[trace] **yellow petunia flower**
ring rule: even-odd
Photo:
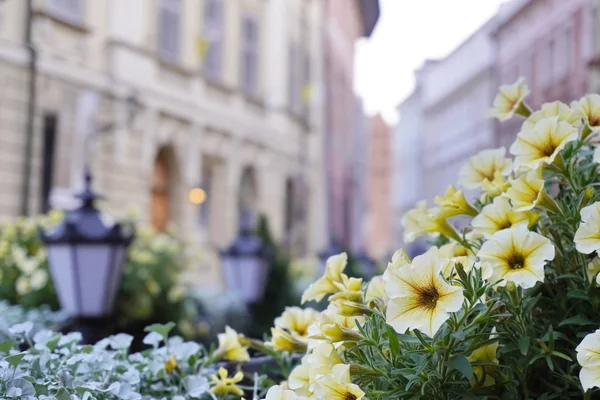
[[[474,350],[468,359],[472,363],[480,362],[481,363],[488,363],[499,364],[499,361],[496,356],[496,355],[499,344],[500,343],[496,342]],[[490,386],[495,384],[495,380],[492,374],[496,369],[496,367],[488,365],[474,365],[472,368],[475,379],[473,381],[479,382],[482,387]]]
[[[323,341],[333,343],[339,344],[346,341],[356,341],[361,339],[356,323],[364,323],[364,317],[352,317],[344,316],[339,314],[335,305],[331,303],[326,310],[322,312],[318,321],[309,328],[310,337],[319,343]]]
[[[514,211],[508,199],[503,197],[496,197],[492,203],[484,207],[479,215],[474,218],[472,222],[473,231],[478,234],[481,234],[483,237],[488,238],[498,231],[512,227],[519,224],[525,224],[530,228],[539,219],[540,215],[531,211],[520,212]]]
[[[418,202],[416,208],[409,211],[403,216],[401,222],[404,228],[404,241],[409,242],[413,241],[418,237],[424,235],[436,236],[440,234],[452,239],[459,240],[460,238],[458,234],[455,230],[448,222],[441,208],[426,209],[426,202]]]
[[[583,208],[580,212],[581,218],[581,222],[575,234],[574,240],[577,250],[581,253],[590,254],[596,251],[600,250],[600,201]]]
[[[385,288],[385,282],[382,275],[379,275],[372,278],[367,287],[365,295],[365,299],[367,303],[376,298],[380,298],[386,301]]]
[[[534,112],[525,120],[520,130],[526,130],[533,129],[538,122],[543,119],[553,117],[558,117],[558,120],[566,122],[575,127],[578,127],[581,123],[582,116],[580,112],[559,101],[552,102],[543,104],[540,110]]]
[[[224,359],[232,361],[244,362],[249,361],[250,357],[246,347],[241,345],[237,332],[228,326],[225,329],[225,333],[218,334],[218,339],[219,345],[215,353],[215,357],[218,359]]]
[[[529,231],[525,225],[518,225],[514,227],[497,232],[483,244],[477,255],[482,262],[487,262],[494,268],[490,281],[499,281],[498,286],[505,286],[507,282],[512,282],[524,288],[531,288],[538,282],[544,282],[544,267],[547,262],[553,260],[555,256],[555,249],[550,240],[539,234]]]
[[[476,262],[475,256],[471,251],[455,241],[452,241],[439,248],[439,255],[438,255],[443,262],[441,263],[443,276],[449,279],[456,275],[456,266],[459,262],[467,273],[472,269]]]
[[[303,396],[310,397],[312,394],[310,378],[310,374],[309,355],[305,355],[302,359],[300,364],[295,367],[291,372],[288,378],[287,386],[298,395]]]
[[[492,181],[486,179],[482,182],[481,187],[483,193],[480,199],[481,203],[486,203],[491,200],[501,195],[507,191],[510,186],[510,181],[503,175],[499,172],[496,172]]]
[[[586,391],[594,387],[600,387],[600,329],[587,335],[576,348],[577,354],[577,360],[582,368],[580,372],[580,379],[583,389]]]
[[[516,179],[511,180],[511,186],[504,195],[510,200],[513,206],[513,211],[521,212],[528,211],[536,207],[542,207],[560,214],[560,209],[554,200],[547,193],[544,187],[544,182],[541,169],[539,170],[533,170],[521,175]]]
[[[487,112],[489,117],[494,117],[501,121],[505,121],[511,118],[516,114],[519,114],[528,117],[531,112],[523,102],[525,98],[529,95],[530,91],[525,83],[525,79],[521,77],[514,83],[510,85],[502,85],[493,102],[493,108]]]
[[[311,389],[316,382],[317,378],[330,373],[335,365],[343,364],[343,362],[335,347],[329,343],[321,343],[313,349],[313,350],[307,357],[307,362],[309,377],[309,384]]]
[[[361,301],[363,294],[361,289],[362,285],[362,278],[358,278],[350,277],[342,273],[342,281],[341,285],[337,285],[343,289],[337,293],[333,294],[329,299],[329,301],[343,300],[354,301]]]
[[[402,268],[394,274],[388,275],[389,279],[386,283],[386,292],[389,298],[386,315],[386,322],[398,332],[403,333],[408,329],[417,329],[432,337],[449,317],[449,313],[457,311],[461,308],[464,300],[462,287],[452,285],[445,281],[440,274],[443,267],[447,265],[448,259],[440,258],[438,248],[432,248],[424,254],[415,258],[410,267]]]
[[[338,364],[333,367],[331,373],[322,376],[317,379],[315,386],[315,393],[318,399],[337,400],[360,400],[364,398],[365,394],[358,385],[351,383],[350,372],[350,365]]]
[[[600,285],[600,259],[599,257],[595,257],[592,261],[588,263],[586,271],[588,278],[589,281],[592,281],[595,277],[597,285]]]
[[[445,194],[442,196],[439,195],[435,197],[434,202],[440,206],[440,210],[439,215],[445,218],[460,215],[466,215],[473,216],[477,215],[477,210],[470,205],[463,194],[462,190],[457,190],[453,185],[449,185],[446,190]]]
[[[506,150],[503,146],[496,149],[490,149],[484,150],[469,158],[468,162],[463,166],[459,172],[459,177],[458,182],[460,186],[473,189],[481,187],[484,182],[492,182],[495,178],[496,174],[500,174],[500,176],[508,176],[512,169],[512,163],[510,159],[505,158]]]
[[[543,118],[535,124],[534,128],[523,130],[518,133],[516,141],[510,146],[510,153],[515,156],[514,167],[516,169],[523,167],[530,169],[536,169],[544,164],[552,164],[557,156],[569,142],[574,141],[578,139],[578,129],[572,125],[564,121],[559,121],[558,117]]]
[[[598,132],[600,128],[600,95],[596,94],[588,94],[580,99],[579,101],[575,101],[571,103],[571,107],[582,117],[587,129],[584,129],[584,134],[582,134],[582,139],[585,139],[589,134]]]
[[[299,400],[300,398],[297,393],[292,390],[285,389],[282,385],[275,385],[269,389],[264,400]]]
[[[238,383],[243,380],[243,373],[239,371],[231,378],[228,377],[228,373],[225,368],[221,367],[218,371],[218,377],[215,375],[211,375],[211,379],[214,385],[210,390],[213,394],[221,395],[234,394],[232,395],[242,396],[244,392],[241,388],[236,385]]]
[[[347,262],[347,255],[345,252],[331,257],[326,261],[325,274],[305,290],[302,296],[302,303],[312,300],[319,301],[328,294],[336,293],[343,290],[342,281],[342,273],[346,266]]]
[[[308,336],[308,327],[315,321],[319,314],[319,312],[313,308],[287,307],[281,316],[276,318],[274,322],[276,327],[279,327],[285,329],[290,332],[293,336],[306,337]]]
[[[405,213],[402,217],[401,222],[404,229],[404,241],[408,243],[414,241],[418,237],[422,235],[422,233],[419,225],[419,221],[428,213],[427,204],[426,200],[423,200],[416,203],[414,208]]]
[[[279,327],[271,328],[272,340],[266,344],[279,351],[300,352],[305,352],[307,349],[308,339],[304,340],[302,338],[293,336],[286,331]]]

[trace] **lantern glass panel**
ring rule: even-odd
[[[247,302],[254,302],[260,299],[263,295],[267,279],[268,265],[265,260],[259,257],[244,257],[237,260],[239,267],[239,274],[237,278],[240,281],[239,288]]]
[[[106,244],[82,244],[74,246],[76,258],[76,278],[78,282],[78,292],[81,316],[90,317],[102,316],[108,311],[107,302],[109,295],[108,290],[112,274],[117,272],[113,261],[113,246]]]
[[[238,290],[239,285],[239,277],[237,273],[238,269],[237,262],[237,258],[230,256],[224,256],[222,259],[222,264],[223,278],[227,288],[234,291]]]
[[[121,245],[113,245],[114,252],[112,253],[113,257],[114,272],[110,276],[110,280],[108,290],[107,310],[106,311],[107,313],[113,310],[118,291],[119,291],[122,276],[125,265],[125,261],[127,253],[127,246]]]
[[[76,287],[74,283],[73,264],[72,266],[73,259],[70,245],[66,244],[52,244],[47,246],[49,265],[52,275],[55,288],[58,295],[61,306],[66,315],[72,316],[77,314],[77,306]]]

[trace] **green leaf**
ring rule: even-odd
[[[586,291],[582,290],[583,289],[579,289],[577,290],[573,290],[568,292],[567,295],[568,298],[576,299],[589,300],[589,296]]]
[[[392,355],[396,356],[400,351],[400,344],[397,336],[395,331],[388,325],[386,325],[388,339],[389,341],[389,346],[392,353]]]
[[[8,353],[17,343],[17,342],[11,339],[10,339],[0,343],[0,353]]]
[[[6,357],[6,358],[3,359],[8,362],[11,366],[15,367],[19,365],[19,364],[26,354],[25,352],[22,353],[20,353]]]
[[[457,355],[452,357],[448,361],[448,367],[456,370],[460,372],[465,378],[469,379],[473,379],[473,374],[472,367],[470,363],[466,357],[462,355]]]
[[[451,334],[451,336],[455,338],[456,339],[461,342],[464,341],[465,337],[466,337],[465,332],[461,329]]]
[[[159,334],[164,337],[165,342],[167,341],[169,333],[175,328],[176,324],[174,322],[170,322],[166,324],[153,324],[145,328],[146,333],[147,332],[154,332]]]
[[[520,339],[519,337],[518,343],[519,349],[522,355],[527,355],[529,347],[529,337],[521,337]]]
[[[555,351],[554,350],[551,354],[560,358],[562,358],[570,362],[574,361],[568,356],[562,353]]]
[[[576,325],[595,325],[596,323],[590,320],[586,317],[581,315],[578,315],[567,319],[560,322],[559,326]]]
[[[55,395],[56,399],[59,400],[71,400],[71,397],[68,391],[64,388],[60,388]]]

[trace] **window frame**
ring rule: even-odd
[[[51,15],[63,21],[74,24],[79,24],[83,23],[84,17],[84,0],[45,0],[44,5],[44,10]],[[69,1],[70,5],[62,4]]]
[[[242,35],[241,46],[241,61],[240,65],[241,71],[240,76],[242,92],[246,95],[252,97],[257,97],[259,93],[260,75],[260,44],[261,34],[259,21],[255,16],[247,14],[242,17],[241,23],[242,27],[241,31]],[[250,30],[246,29],[250,26]]]
[[[202,34],[207,43],[206,53],[202,62],[202,69],[206,78],[214,80],[218,80],[222,78],[223,64],[223,47],[224,39],[225,3],[221,0],[205,0],[204,5],[203,25]],[[214,7],[215,16],[209,11],[211,7]]]
[[[158,0],[158,13],[157,17],[158,21],[157,32],[157,46],[158,54],[161,60],[173,63],[179,62],[181,55],[182,44],[181,25],[183,20],[182,16],[184,0]],[[165,21],[163,18],[171,16],[173,18],[172,23],[174,22],[174,27],[168,27],[173,31],[169,31],[164,25]],[[175,48],[167,48],[172,45]]]

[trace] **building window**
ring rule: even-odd
[[[298,46],[294,43],[290,43],[288,50],[288,107],[293,113],[297,113],[299,109],[300,92],[299,83],[300,82],[298,69],[299,59],[299,55]]]
[[[43,149],[41,169],[41,210],[44,214],[49,211],[51,206],[50,201],[50,197],[53,186],[54,165],[57,135],[57,117],[53,114],[48,114],[44,116],[43,123]]]
[[[83,0],[47,0],[45,3],[46,7],[46,11],[59,18],[64,20],[68,22],[81,23],[83,18]]]
[[[221,74],[222,55],[223,39],[224,5],[221,0],[206,0],[205,4],[204,25],[204,35],[207,42],[207,48],[204,60],[204,72],[207,77],[215,80],[220,78]]]
[[[164,60],[172,62],[178,61],[180,54],[180,38],[181,12],[182,0],[159,0],[159,16],[158,39],[159,56]]]
[[[258,84],[259,47],[259,38],[258,25],[255,20],[249,17],[243,18],[242,35],[243,33],[242,43],[242,90],[246,95],[257,96]]]
[[[314,93],[313,92],[313,88],[311,84],[311,64],[310,55],[306,51],[303,58],[302,77],[302,115],[305,120],[308,120],[310,111],[310,107]]]

